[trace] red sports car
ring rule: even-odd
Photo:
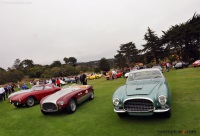
[[[196,60],[192,65],[194,67],[196,67],[200,66],[200,60]]]
[[[123,74],[120,72],[116,74],[116,78],[121,78]],[[105,76],[108,81],[110,78],[108,74],[107,76]],[[115,78],[113,77],[112,77],[113,79]]]
[[[40,85],[36,85],[31,88],[32,89],[18,91],[14,93],[13,93],[8,97],[10,101],[10,103],[17,107],[21,107],[25,105],[25,106],[29,107],[34,106],[36,102],[40,101],[42,98],[46,96],[54,93],[60,90],[61,90],[61,88],[56,86],[52,84],[44,84]]]
[[[62,110],[66,109],[68,113],[72,113],[76,111],[77,105],[85,101],[85,100],[92,99],[90,100],[94,99],[94,91],[92,86],[90,85],[76,85],[78,84],[70,86],[63,88],[62,89],[62,90],[51,95],[44,97],[40,102],[41,112],[45,115],[49,113],[57,112]]]

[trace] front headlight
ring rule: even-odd
[[[158,97],[158,100],[161,105],[165,105],[167,101],[166,96],[161,95],[161,96]]]
[[[63,105],[64,103],[64,101],[59,101],[58,103],[59,105]]]
[[[116,106],[120,103],[118,102],[120,102],[118,98],[113,98],[113,105]]]

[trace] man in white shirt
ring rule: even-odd
[[[4,87],[0,86],[0,101],[2,101],[3,97],[5,102],[5,91]]]
[[[116,79],[116,74],[117,74],[115,70],[112,70],[113,79]]]

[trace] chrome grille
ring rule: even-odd
[[[43,110],[48,112],[57,111],[58,109],[57,110],[57,105],[56,105],[53,103],[44,103],[43,105],[42,103],[42,108]]]
[[[126,100],[124,103],[124,109],[129,112],[146,112],[153,111],[154,108],[153,103],[153,102],[147,99],[128,99],[130,100]]]

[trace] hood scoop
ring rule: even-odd
[[[142,90],[143,86],[144,85],[137,85],[136,90]]]
[[[153,90],[159,83],[160,82],[155,83],[155,82],[153,83],[145,84],[141,84],[127,85],[126,88],[126,92],[127,96],[138,95],[149,95]]]

